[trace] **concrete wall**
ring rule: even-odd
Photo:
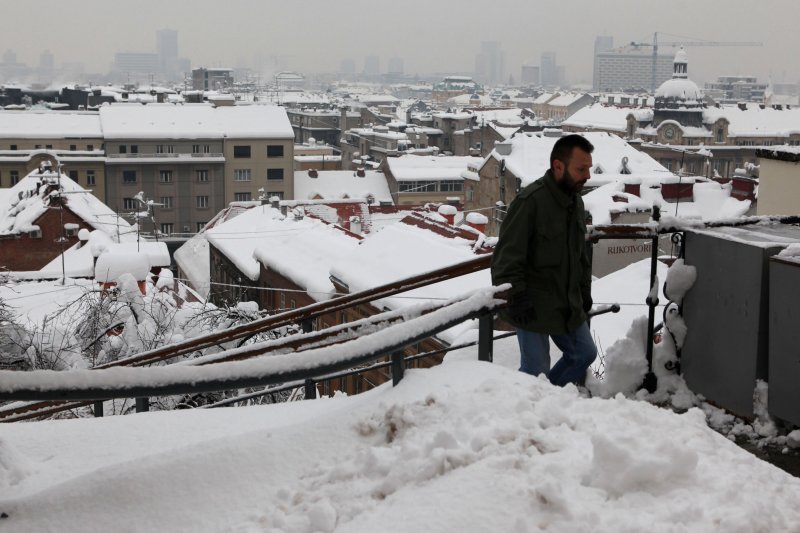
[[[697,267],[697,280],[685,298],[683,314],[689,328],[682,353],[681,364],[684,376],[691,390],[740,416],[753,417],[753,392],[757,379],[766,380],[768,363],[767,341],[769,300],[768,285],[768,258],[782,249],[759,240],[754,231],[749,238],[747,229],[735,232],[738,238],[730,238],[731,233],[721,231],[704,233],[687,232],[685,242],[686,264]]]
[[[757,215],[792,215],[800,213],[800,162],[774,160],[762,158],[759,176],[759,194],[757,208]]]
[[[800,263],[778,260],[773,258],[769,265],[770,286],[769,335],[768,351],[769,355],[769,412],[774,416],[800,426],[800,328],[797,327],[800,321]]]

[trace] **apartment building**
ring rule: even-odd
[[[12,187],[32,171],[38,168],[43,160],[50,160],[56,167],[60,162],[62,172],[87,190],[91,190],[98,199],[105,200],[105,162],[102,131],[98,115],[94,113],[67,113],[16,111],[0,111],[0,188]]]

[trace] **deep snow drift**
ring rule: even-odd
[[[4,426],[0,447],[0,511],[9,514],[0,524],[12,531],[204,531],[369,532],[414,531],[461,532],[606,531],[800,531],[800,481],[747,453],[706,426],[704,413],[695,408],[681,415],[620,396],[609,400],[581,398],[574,387],[560,389],[501,365],[466,361],[450,361],[429,370],[410,370],[397,388],[387,384],[362,395],[247,408],[148,413],[114,418],[35,422]]]

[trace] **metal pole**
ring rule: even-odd
[[[393,386],[397,386],[404,376],[404,356],[401,350],[397,352],[394,352],[391,356],[391,371]]]
[[[478,352],[478,357],[480,361],[493,362],[493,326],[494,318],[492,313],[487,313],[479,318],[479,323],[478,327],[479,331]]]
[[[145,398],[136,398],[136,413],[146,412],[150,411],[149,410],[149,398],[143,397]]]
[[[654,331],[655,309],[659,302],[658,297],[658,288],[655,286],[657,282],[658,244],[658,235],[652,237],[651,253],[650,290],[646,302],[649,308],[648,319],[648,326],[646,342],[646,356],[648,367],[648,372],[645,377],[641,387],[651,393],[655,391],[657,387],[657,379],[653,371],[653,337]],[[660,218],[660,211],[658,206],[653,206],[653,220],[657,222]]]
[[[305,399],[307,400],[316,399],[316,388],[314,380],[309,378],[305,380],[304,388],[305,394]]]
[[[101,401],[95,401],[93,407],[94,417],[103,417],[104,415],[103,406],[103,402]]]

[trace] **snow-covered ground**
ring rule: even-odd
[[[560,388],[496,364],[457,360],[429,370],[411,370],[397,388],[388,384],[362,395],[247,408],[151,413],[120,417],[4,425],[0,449],[0,511],[8,516],[0,524],[10,531],[215,531],[356,532],[429,531],[443,532],[624,531],[800,531],[800,481],[747,453],[706,426],[704,413],[696,409],[680,415],[620,396],[610,400],[582,398],[574,387]]]

